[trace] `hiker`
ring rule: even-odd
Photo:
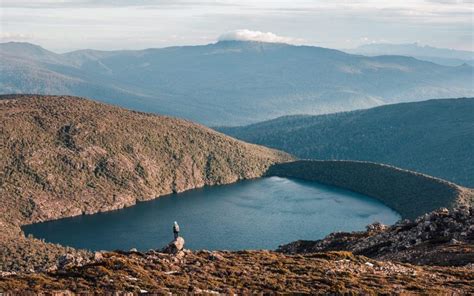
[[[178,224],[175,220],[174,222],[173,229],[174,237],[175,241],[179,236],[179,233],[180,229]]]

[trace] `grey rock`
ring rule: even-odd
[[[184,248],[185,241],[184,238],[180,237],[177,237],[176,239],[172,241],[165,247],[161,250],[164,253],[172,254],[176,255],[181,252]]]
[[[94,255],[94,259],[95,261],[99,261],[103,259],[103,255],[102,252],[95,252]]]
[[[64,255],[61,255],[58,259],[57,268],[61,270],[67,269],[67,268],[75,266],[81,266],[87,263],[87,260],[85,259],[80,255],[75,255],[68,253]]]

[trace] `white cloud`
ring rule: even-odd
[[[21,41],[30,40],[34,39],[34,35],[30,34],[17,33],[5,32],[0,32],[0,40],[1,42],[12,41]]]
[[[279,36],[273,33],[269,32],[253,31],[245,29],[240,29],[242,30],[237,30],[225,33],[218,37],[218,41],[255,41],[273,43],[294,43],[296,40],[294,38]]]
[[[247,40],[304,44],[335,48],[349,48],[373,41],[387,40],[393,43],[410,43],[416,40],[434,46],[473,50],[472,34],[472,17],[474,13],[474,0],[325,0],[0,0],[0,32],[7,32],[1,40],[28,40],[30,34],[34,35],[33,41],[41,44],[47,48],[61,51],[85,48],[110,49],[138,49],[142,48],[200,44],[213,42],[222,32],[231,32],[223,35],[218,39]],[[244,30],[232,31],[240,28],[257,28],[263,32]],[[302,39],[278,36],[277,34],[297,37]]]
[[[221,6],[232,5],[226,1],[216,0],[59,0],[2,0],[1,7],[18,8],[79,8],[108,7],[125,7],[140,6],[161,7],[172,6],[189,7],[201,5],[204,6],[208,5],[217,6],[223,5]]]

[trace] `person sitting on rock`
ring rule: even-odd
[[[180,229],[178,224],[175,220],[174,222],[173,229],[174,237],[175,241],[179,236],[179,233]]]

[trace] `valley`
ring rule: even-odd
[[[181,117],[210,126],[229,126],[244,125],[287,115],[304,114],[322,114],[368,108],[385,104],[449,97],[474,96],[473,85],[474,69],[471,65],[444,66],[403,56],[382,56],[368,57],[320,47],[249,41],[221,41],[211,44],[195,46],[180,46],[156,49],[104,51],[86,49],[60,54],[54,53],[34,44],[13,42],[0,44],[1,71],[0,82],[0,93],[6,94],[15,93],[82,96],[131,109]]]

